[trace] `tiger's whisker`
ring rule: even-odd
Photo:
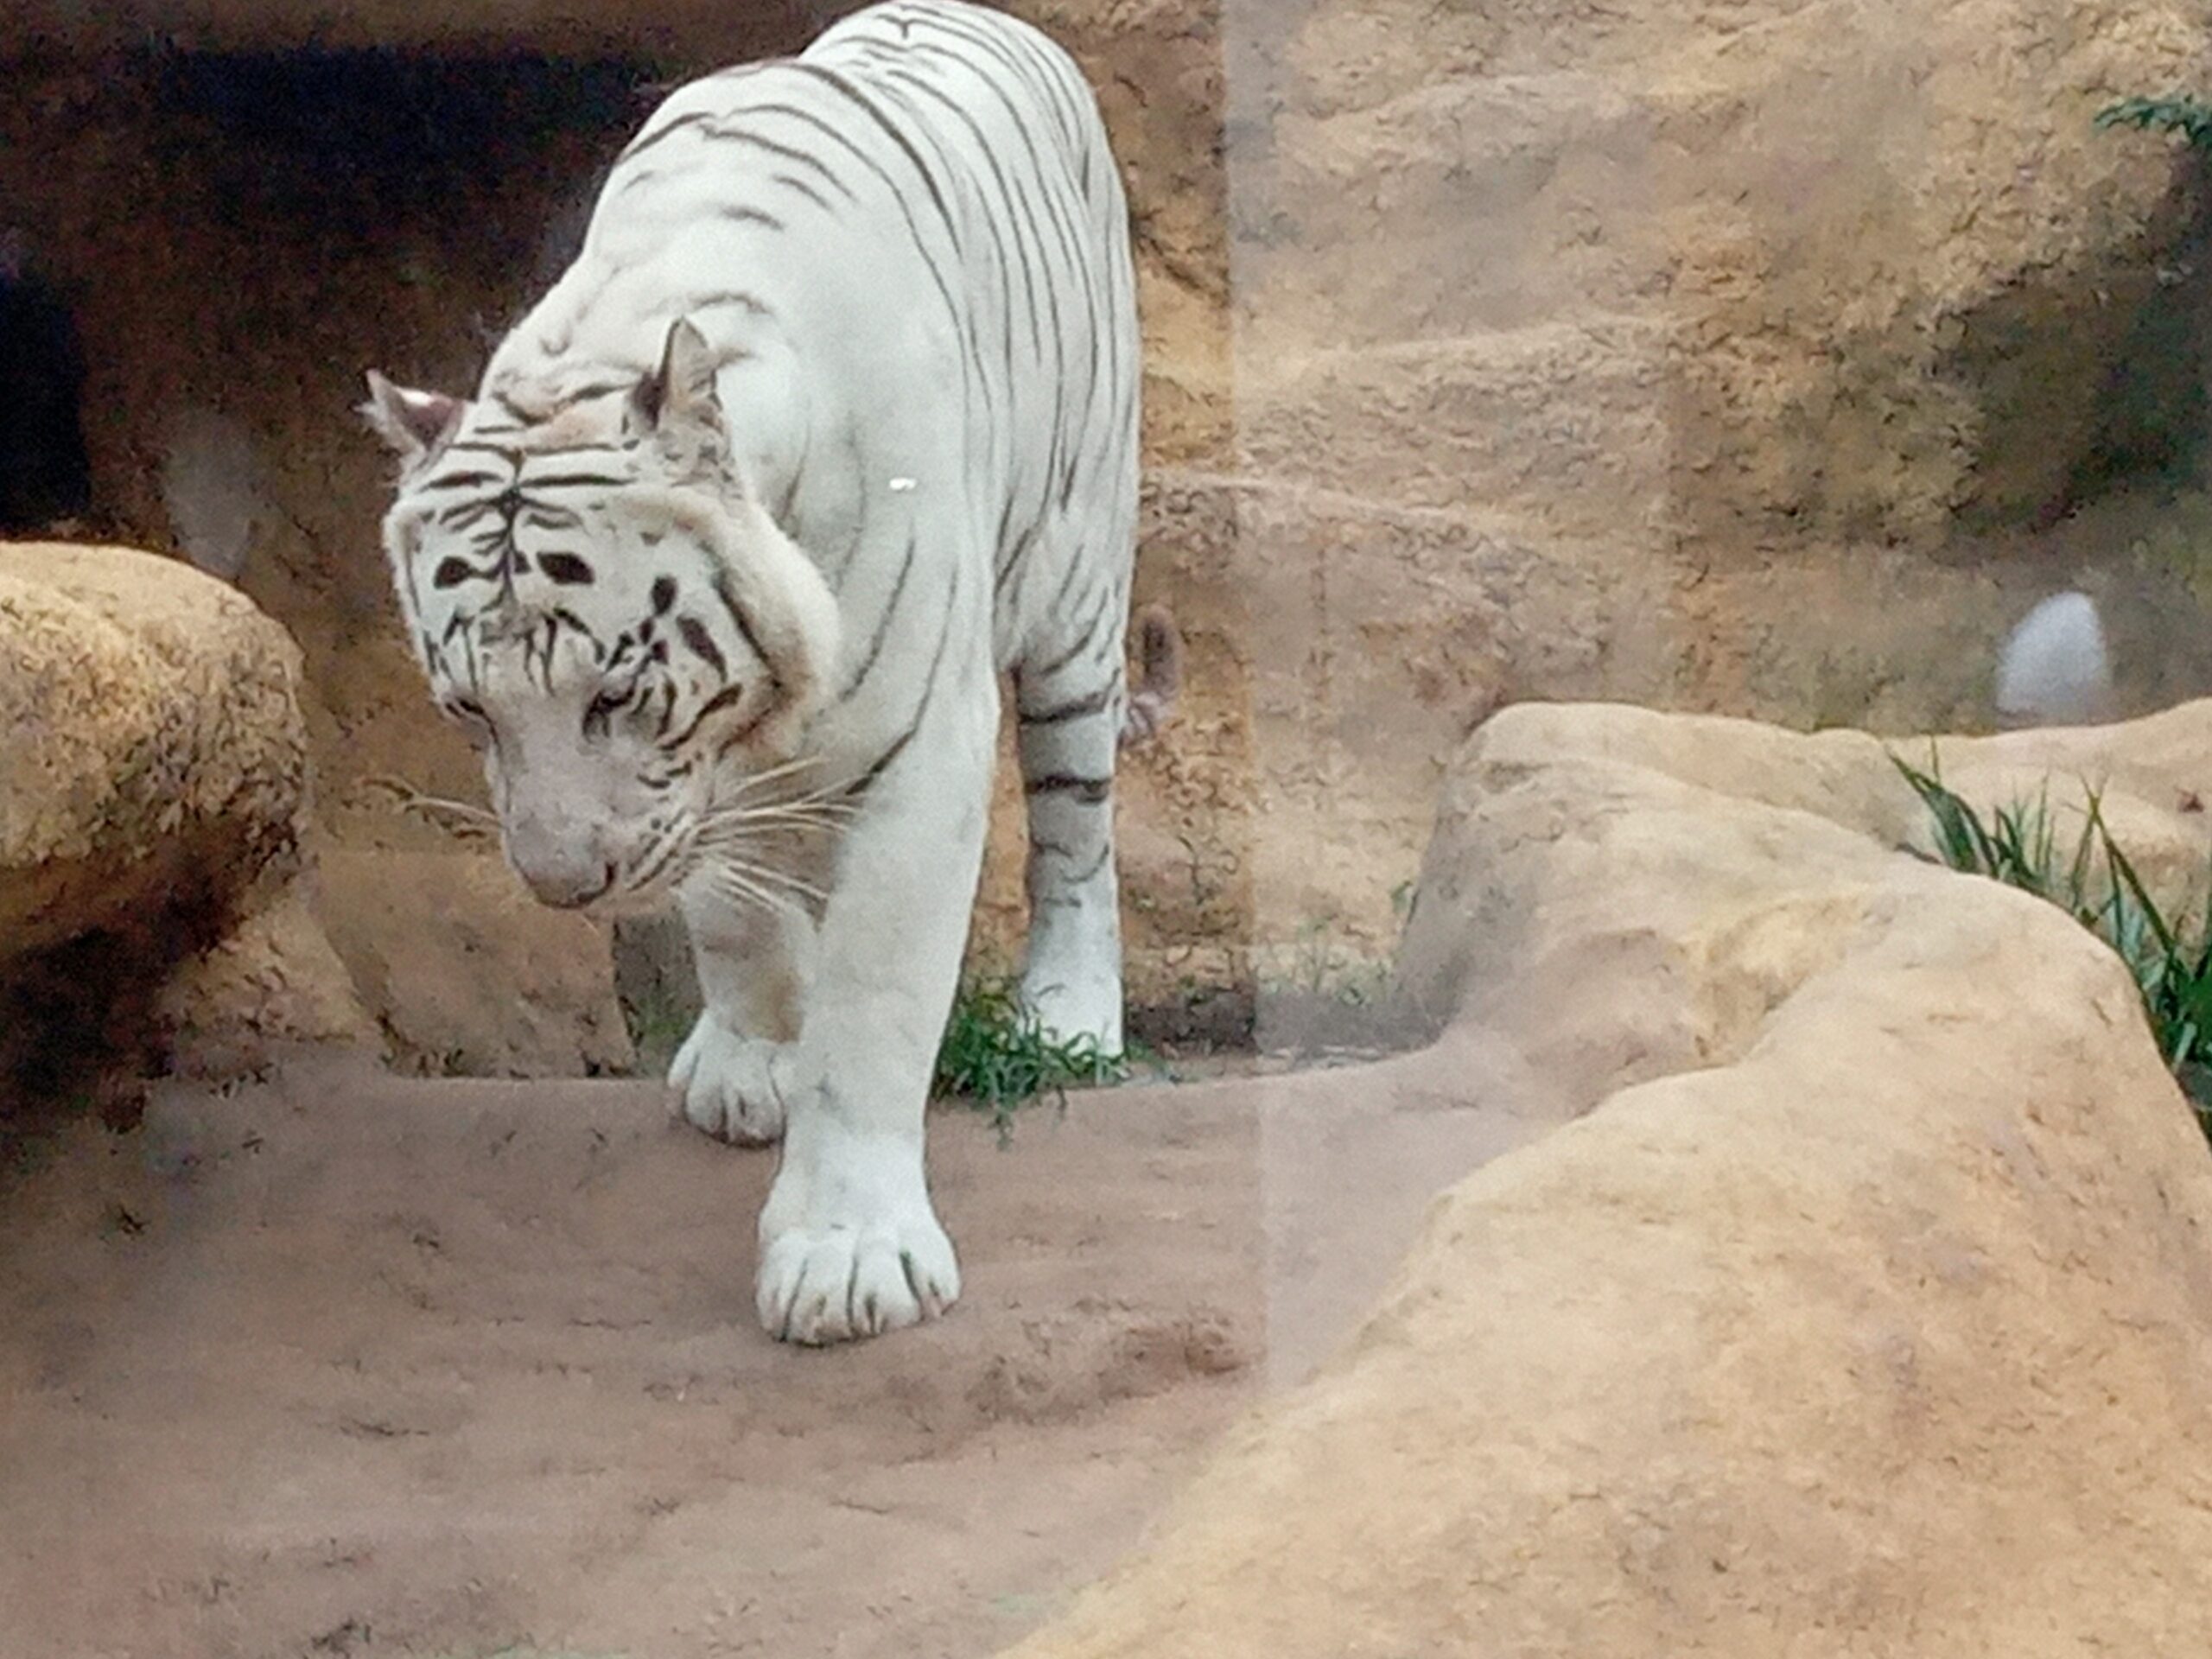
[[[497,813],[458,800],[428,794],[399,778],[378,775],[363,779],[365,785],[392,795],[399,811],[441,812],[471,821],[497,823]]]
[[[802,770],[822,764],[823,756],[804,755],[759,772],[750,774],[739,779],[736,784],[737,798],[742,798],[746,793],[765,787],[787,778]]]
[[[725,863],[721,868],[730,870],[744,879],[799,895],[819,904],[827,902],[827,893],[810,882],[789,872],[755,863],[734,864]]]
[[[778,893],[746,878],[739,873],[725,867],[715,871],[714,880],[716,888],[726,897],[742,903],[749,903],[771,912],[780,911],[792,914],[800,913],[797,902],[790,896]]]
[[[787,810],[784,807],[766,807],[755,812],[713,812],[699,821],[699,834],[720,834],[735,830],[843,830],[853,819],[831,812],[811,812],[808,810]]]
[[[840,798],[836,791],[819,791],[779,798],[750,801],[741,797],[716,804],[707,810],[709,817],[788,810],[817,811],[831,816],[851,816],[858,810],[856,804]]]
[[[844,827],[849,820],[832,815],[773,810],[754,812],[717,814],[702,820],[702,833],[751,828],[783,829],[833,829]]]
[[[787,869],[739,855],[734,857],[730,849],[716,849],[711,868],[717,874],[727,873],[737,878],[798,893],[818,903],[826,902],[827,894],[807,878]]]

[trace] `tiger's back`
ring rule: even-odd
[[[690,315],[728,359],[720,379],[733,430],[767,498],[849,605],[849,623],[871,639],[906,632],[906,537],[919,519],[938,550],[988,556],[995,660],[1012,669],[1033,648],[1062,649],[1071,614],[1100,662],[1121,657],[1138,491],[1138,337],[1126,200],[1093,96],[1070,60],[1036,30],[1001,13],[943,0],[896,0],[835,24],[798,58],[738,67],[679,88],[656,110],[611,169],[575,264],[503,345],[484,385],[543,417],[643,373],[671,317]]]

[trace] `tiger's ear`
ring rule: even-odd
[[[703,334],[688,317],[678,318],[668,330],[659,365],[639,382],[632,397],[632,416],[637,427],[661,440],[671,458],[695,471],[721,461],[727,450],[715,380],[720,364]]]
[[[358,411],[401,461],[404,470],[414,470],[445,442],[458,426],[467,408],[463,400],[442,394],[398,387],[372,369],[366,375],[370,396]]]

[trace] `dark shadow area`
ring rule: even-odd
[[[1170,1060],[1225,1054],[1249,1054],[1256,1049],[1257,1000],[1252,985],[1246,983],[1194,986],[1186,995],[1166,1002],[1132,1003],[1124,1015],[1128,1039]]]
[[[33,269],[26,253],[6,232],[0,232],[0,533],[19,535],[37,531],[58,520],[83,515],[92,505],[91,478],[80,414],[86,362],[71,306],[59,289]]]
[[[151,79],[153,118],[200,137],[196,150],[214,194],[243,217],[286,220],[353,238],[370,238],[403,218],[448,223],[508,181],[541,175],[549,158],[573,147],[613,154],[668,88],[658,67],[642,60],[563,60],[522,54],[467,60],[381,51],[169,54],[157,60]]]
[[[136,922],[118,920],[6,965],[0,972],[0,1178],[22,1167],[62,1125],[92,1113],[115,1131],[136,1127],[144,1108],[147,1081],[168,1072],[170,1037],[160,1007],[166,983],[181,964],[220,941],[234,918],[205,882],[176,883],[165,904]]]
[[[1985,421],[1977,446],[1976,493],[1961,510],[1961,527],[1969,534],[2012,528],[2042,529],[2118,493],[2145,486],[2178,486],[2196,478],[2207,456],[2208,370],[2212,364],[2212,174],[2202,162],[2186,167],[2153,231],[2120,268],[2054,276],[2034,289],[2008,291],[1965,319],[1961,340],[1941,372],[1978,387]]]
[[[2208,426],[2207,370],[2212,360],[2212,229],[2200,219],[2186,245],[2163,261],[2153,276],[2158,284],[2137,314],[2120,354],[2111,365],[2098,404],[2099,424],[2090,448],[2077,464],[2067,485],[2069,506],[2096,500],[2132,481],[2183,482],[2201,474],[2212,428]]]

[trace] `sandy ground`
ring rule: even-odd
[[[966,1267],[967,1300],[948,1321],[863,1347],[808,1353],[773,1345],[751,1323],[752,1217],[772,1166],[669,1124],[649,1085],[415,1083],[324,1063],[228,1096],[166,1087],[136,1132],[76,1126],[0,1189],[0,1616],[6,1659],[172,1659],[261,1655],[915,1656],[986,1655],[1038,1622],[1122,1551],[1230,1414],[1323,1353],[1376,1288],[1436,1187],[1521,1134],[1511,1120],[1393,1084],[1390,1066],[1285,1078],[1118,1090],[1025,1116],[1007,1147],[975,1116],[944,1111],[933,1125],[934,1180]]]

